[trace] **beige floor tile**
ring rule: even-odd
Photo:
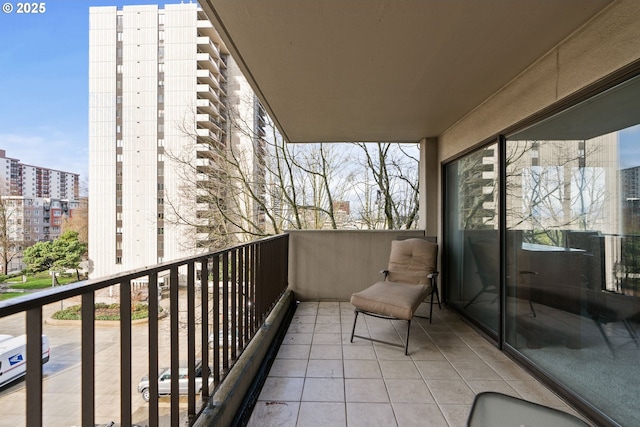
[[[461,379],[460,375],[448,361],[415,361],[416,366],[424,379]]]
[[[298,416],[300,402],[268,402],[260,401],[257,402],[247,425],[249,427],[295,427]]]
[[[305,359],[275,359],[273,363],[269,372],[269,377],[305,377],[306,370],[308,361]]]
[[[345,345],[342,350],[343,352],[343,356],[345,360],[353,359],[366,360],[376,360],[376,354],[374,350],[373,346],[351,346]]]
[[[342,345],[328,344],[312,344],[309,359],[342,359],[342,354],[343,350]]]
[[[466,427],[467,423],[468,416],[471,408],[467,405],[440,405],[440,409],[448,422],[450,427]]]
[[[518,393],[504,380],[468,380],[467,383],[474,393],[478,394],[482,392],[491,391],[497,392],[509,395],[516,397],[520,397]]]
[[[313,333],[296,333],[288,332],[285,336],[283,340],[282,345],[303,344],[311,344],[313,336]]]
[[[291,324],[301,324],[308,323],[315,324],[316,322],[316,315],[311,315],[302,314],[298,315],[294,315],[291,321]]]
[[[346,406],[344,402],[301,402],[298,420],[297,427],[339,427],[346,426]]]
[[[337,345],[342,343],[342,333],[313,333],[313,344],[332,344]]]
[[[426,380],[427,385],[431,392],[435,400],[439,404],[452,404],[471,405],[475,395],[473,392],[465,382],[461,380],[450,380]]]
[[[342,333],[342,325],[339,323],[316,323],[315,325],[314,332],[317,333]]]
[[[262,389],[258,400],[265,401],[300,401],[305,380],[302,378],[290,378],[268,377],[265,382]]]
[[[428,330],[427,331],[428,336],[440,347],[451,346],[462,346],[467,347],[467,344],[459,337],[453,333],[450,332],[438,333]]]
[[[566,405],[560,398],[548,391],[548,389],[536,380],[528,381],[512,380],[507,382],[524,399],[543,405],[558,408],[565,407]]]
[[[344,378],[343,359],[336,360],[310,359],[308,363],[306,374],[307,378]]]
[[[448,424],[445,418],[436,404],[399,403],[394,403],[393,406],[394,411],[397,421],[398,427],[448,427]]]
[[[525,371],[514,362],[511,360],[496,361],[492,360],[487,360],[487,364],[493,368],[503,379],[508,380],[533,381],[534,379],[530,374]]]
[[[321,315],[319,313],[316,319],[316,324],[321,324],[325,323],[334,324],[339,324],[340,322],[340,316],[339,314],[329,315]]]
[[[344,380],[341,378],[306,378],[302,395],[302,401],[311,402],[345,402],[345,389]]]
[[[310,351],[311,345],[281,345],[276,358],[285,359],[308,359]]]
[[[394,403],[435,403],[435,402],[431,394],[424,381],[420,379],[385,379],[385,382],[390,400]]]
[[[481,361],[468,362],[464,361],[452,361],[451,363],[464,380],[498,380],[502,379],[495,371],[485,363]]]
[[[383,402],[389,402],[389,396],[384,381],[381,379],[345,379],[345,386],[346,402],[374,402],[378,403]]]
[[[393,427],[397,425],[391,404],[387,403],[347,403],[347,422],[349,427],[369,427],[378,426]]]
[[[382,375],[379,364],[377,360],[344,360],[344,372],[345,378],[382,378]]]
[[[469,347],[465,344],[464,346],[438,346],[446,358],[450,361],[468,361],[473,362],[482,363],[482,359]]]
[[[393,379],[397,378],[420,379],[421,377],[420,373],[412,360],[404,360],[400,361],[392,360],[384,360],[379,362],[383,377]]]
[[[291,323],[288,329],[289,334],[290,333],[313,333],[315,329],[315,323],[297,323],[295,324]]]
[[[405,360],[411,357],[406,355],[405,356],[404,345],[400,347],[379,343],[374,343],[374,348],[376,352],[377,356],[379,360]],[[381,338],[376,337],[377,340]],[[411,347],[410,349],[410,354],[411,356]]]

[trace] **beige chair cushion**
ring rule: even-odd
[[[387,281],[416,284],[429,284],[430,282],[428,275],[437,271],[437,256],[438,248],[437,244],[423,239],[412,238],[405,240],[395,240],[391,242],[391,251],[389,259]]]
[[[403,283],[377,282],[366,289],[357,293],[352,294],[351,300],[351,304],[360,310],[405,320],[412,319],[414,312],[427,295],[430,288],[428,285],[416,285]]]

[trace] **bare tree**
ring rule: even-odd
[[[8,195],[0,195],[0,258],[2,262],[2,270],[4,274],[8,273],[10,262],[20,256],[26,244],[23,238],[21,219],[19,212],[21,208],[22,200],[18,198],[12,198]],[[0,188],[4,189],[5,185],[0,185]]]
[[[390,143],[354,143],[359,147],[364,158],[364,176],[371,179],[374,185],[365,180],[364,188],[368,191],[375,190],[375,198],[367,194],[361,200],[365,202],[362,214],[364,221],[370,228],[409,229],[416,227],[419,206],[418,171],[419,160],[416,155],[409,152],[407,145]]]

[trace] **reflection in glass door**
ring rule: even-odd
[[[640,382],[640,292],[640,149],[640,76],[506,138],[505,150],[506,175],[505,188],[506,256],[508,273],[506,280],[505,343],[529,360],[533,365],[594,408],[622,425],[640,425],[640,417],[635,390]]]
[[[471,317],[497,336],[499,323],[500,303],[499,293],[500,281],[499,269],[500,263],[498,220],[498,144],[493,144],[447,164],[445,168],[445,244],[444,248],[446,255],[443,259],[447,273],[447,303]]]

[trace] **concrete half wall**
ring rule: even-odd
[[[290,230],[289,263],[289,287],[294,293],[296,300],[337,301],[348,301],[353,293],[359,291],[384,278],[379,272],[387,267],[391,241],[397,238],[422,237],[426,234],[421,230],[351,231],[347,230]]]

